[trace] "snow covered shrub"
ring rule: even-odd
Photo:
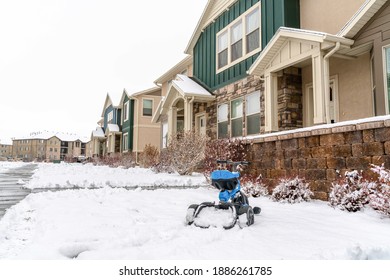
[[[182,175],[186,175],[190,174],[199,168],[199,164],[200,165],[205,156],[205,148],[207,140],[206,136],[199,135],[199,134],[193,131],[190,131],[177,134],[169,139],[168,146],[162,158],[160,158],[160,166],[169,166],[174,171]]]
[[[374,192],[376,184],[372,182],[369,182],[363,179],[361,172],[355,171],[350,172],[346,171],[344,180],[340,183],[332,184],[332,188],[329,197],[329,203],[333,208],[337,208],[351,212],[355,212],[360,210],[369,203],[370,195]]]
[[[274,188],[272,195],[272,200],[275,201],[291,203],[291,204],[295,203],[299,203],[305,201],[310,201],[312,195],[313,197],[313,192],[309,188],[308,183],[303,183],[305,182],[301,179],[297,177],[293,179],[281,179],[279,184]]]
[[[218,166],[217,161],[218,160],[243,161],[247,161],[248,157],[248,147],[249,142],[244,140],[236,139],[217,139],[210,141],[208,141],[205,150],[205,156],[203,168],[203,173],[208,180],[212,171],[218,169],[222,168],[226,168],[230,169],[231,167],[228,166],[224,167]]]
[[[93,160],[93,164],[96,165],[106,165],[110,167],[119,167],[130,168],[135,166],[136,164],[133,155],[130,153],[121,155],[123,154],[116,153],[116,154],[107,155],[102,157],[94,158]]]
[[[378,186],[375,192],[370,195],[370,206],[375,210],[385,215],[390,217],[390,171],[385,169],[383,165],[381,166],[377,166],[373,165],[373,169],[370,169],[379,175],[378,181],[379,180]]]
[[[266,186],[262,181],[262,179],[261,175],[254,179],[248,177],[250,176],[245,176],[240,180],[242,189],[245,194],[249,196],[255,197],[266,196],[268,195],[268,190]]]
[[[140,154],[140,158],[139,162],[141,166],[145,168],[149,168],[157,164],[159,160],[159,152],[158,148],[150,144],[146,144],[148,145],[145,145],[144,149],[141,155]]]

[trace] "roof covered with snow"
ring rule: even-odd
[[[35,132],[30,134],[30,135],[18,138],[13,139],[16,140],[47,140],[53,137],[57,137],[59,140],[63,141],[72,142],[76,141],[87,142],[89,141],[89,138],[70,133],[58,132],[43,131],[41,132]]]
[[[199,96],[209,97],[213,99],[214,99],[213,95],[207,90],[199,84],[192,79],[185,75],[178,74],[175,80],[172,81],[172,87],[175,87],[182,95]]]
[[[106,134],[110,132],[120,132],[120,129],[118,125],[116,124],[107,124]]]
[[[105,135],[102,127],[97,127],[92,133],[92,137],[105,137]]]

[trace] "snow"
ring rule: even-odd
[[[176,85],[178,87],[186,94],[204,96],[211,97],[212,95],[211,93],[190,78],[185,75],[178,74],[176,79],[171,82]]]
[[[158,174],[149,169],[141,168],[111,168],[107,166],[95,166],[92,164],[73,164],[63,163],[59,164],[41,163],[29,182],[25,187],[31,189],[50,189],[73,188],[101,188],[106,186],[113,187],[119,187],[134,188],[141,187],[156,188],[157,186],[174,187],[191,187],[207,184],[205,177],[199,173],[192,176],[181,176],[177,174],[166,174],[162,173]]]
[[[11,169],[21,167],[27,163],[19,162],[14,162],[0,161],[0,173],[4,173],[3,172],[8,170]]]
[[[185,183],[189,180],[194,184],[201,176],[187,177],[178,179],[176,174],[155,174],[150,171],[138,168],[132,169],[97,167],[90,165],[67,165],[41,164],[34,179],[34,186],[68,186],[64,177],[69,176],[69,180],[84,180],[93,182],[101,187],[97,189],[69,189],[32,193],[18,204],[10,208],[0,222],[0,259],[54,259],[59,260],[74,259],[134,259],[141,260],[164,259],[168,260],[263,259],[281,260],[334,259],[390,259],[390,220],[369,209],[356,213],[348,213],[329,207],[326,202],[314,201],[295,204],[283,204],[274,202],[267,197],[250,198],[251,206],[260,206],[262,210],[261,214],[255,217],[254,225],[241,229],[237,226],[229,230],[225,230],[220,227],[205,229],[185,225],[185,219],[187,208],[190,204],[217,200],[219,190],[209,187],[147,190],[139,187],[133,189],[119,188],[121,183],[135,181],[134,185],[147,185],[153,182],[157,185],[161,181],[168,182],[173,178],[178,182]],[[117,188],[109,187],[118,183]],[[111,184],[104,184],[108,179]]]
[[[101,127],[97,127],[92,133],[92,137],[105,137],[105,135],[103,129]]]

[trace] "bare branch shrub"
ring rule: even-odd
[[[159,161],[159,153],[160,155],[158,148],[150,144],[146,144],[143,151],[140,155],[140,157],[139,162],[141,166],[145,168],[149,168],[155,166]]]
[[[207,141],[207,137],[200,135],[193,131],[189,131],[187,132],[179,133],[170,138],[168,146],[160,158],[160,167],[168,167],[181,175],[187,175],[197,170],[204,159],[205,155],[205,148]],[[157,172],[159,168],[156,167]],[[161,170],[164,168],[160,168]]]

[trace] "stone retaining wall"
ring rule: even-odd
[[[361,121],[355,124],[345,123],[345,125],[337,124],[332,127],[323,125],[315,127],[309,131],[302,129],[261,136],[253,140],[250,158],[252,165],[251,172],[255,175],[261,174],[265,182],[271,189],[276,186],[280,178],[300,176],[308,182],[317,199],[327,200],[332,184],[348,170],[362,170],[364,175],[368,177],[375,176],[370,170],[370,164],[380,165],[384,163],[386,168],[390,168],[390,119],[373,118]]]

